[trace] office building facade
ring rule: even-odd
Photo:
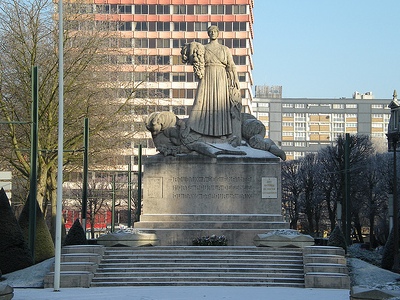
[[[369,135],[378,151],[387,151],[387,141],[386,136],[390,113],[388,105],[392,99],[374,99],[372,92],[362,94],[355,92],[352,98],[325,98],[321,99],[299,98],[282,98],[282,87],[256,86],[253,102],[253,112],[256,117],[263,122],[267,130],[267,136],[271,139],[285,151],[288,159],[297,159],[308,153],[317,151],[325,146],[334,144],[335,140],[339,135],[352,134]]]

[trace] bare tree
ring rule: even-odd
[[[283,206],[285,213],[288,217],[291,229],[297,229],[299,217],[300,209],[300,202],[299,198],[301,193],[301,189],[298,178],[299,161],[291,161],[289,160],[282,162],[282,198]]]
[[[0,137],[1,148],[0,153],[0,161],[9,163],[24,178],[28,179],[30,172],[29,155],[27,151],[30,147],[30,124],[16,122],[30,121],[31,105],[31,70],[34,65],[39,66],[39,149],[37,189],[37,200],[45,214],[48,206],[54,221],[55,215],[57,160],[58,104],[58,33],[53,11],[54,5],[51,0],[3,0],[0,10],[0,115],[2,135]],[[138,83],[133,80],[124,82],[122,90],[127,94],[116,101],[116,93],[121,90],[122,82],[117,89],[110,84],[110,74],[118,71],[122,67],[110,61],[110,52],[109,42],[113,35],[104,23],[94,20],[94,16],[78,14],[76,10],[80,5],[78,0],[74,6],[67,6],[65,18],[64,47],[64,147],[65,166],[69,169],[80,168],[82,161],[80,151],[82,146],[83,121],[87,116],[90,120],[91,149],[91,162],[100,164],[109,165],[108,161],[117,148],[133,136],[132,130],[121,131],[118,125],[122,116],[126,118],[132,111],[130,106]]]

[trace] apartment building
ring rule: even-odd
[[[352,98],[315,99],[305,98],[282,98],[282,86],[256,86],[253,102],[253,112],[256,117],[263,122],[267,130],[267,136],[270,138],[286,152],[288,159],[297,159],[308,153],[317,151],[322,147],[333,144],[338,135],[351,134],[361,134],[370,136],[377,149],[383,151],[387,150],[387,140],[386,136],[390,113],[389,104],[392,99],[375,99],[372,92],[362,93],[355,92]]]

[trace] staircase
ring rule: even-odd
[[[123,247],[106,248],[103,258],[98,267],[91,283],[91,287],[122,286],[183,286],[187,285],[194,286],[257,286],[280,287],[304,287],[303,253],[301,249],[283,248],[276,249],[259,247],[217,247],[172,246],[168,247],[143,247],[139,248]]]

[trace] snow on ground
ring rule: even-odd
[[[247,300],[259,300],[263,299],[280,300],[349,300],[349,290],[315,289],[284,288],[248,287],[228,287],[222,286],[212,287],[208,286],[194,287],[170,287],[138,287],[92,288],[66,288],[56,292],[51,289],[14,289],[14,300],[24,300],[28,299],[33,300],[59,300],[82,299],[111,300],[115,299],[146,300]]]

